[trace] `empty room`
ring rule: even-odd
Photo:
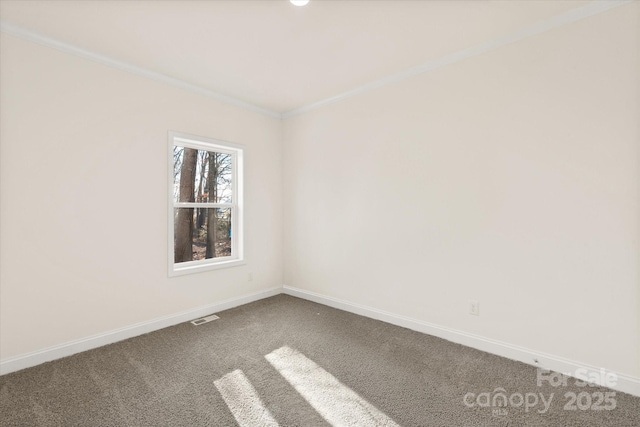
[[[0,0],[0,426],[214,426],[218,427],[433,426],[640,426],[640,1],[405,0]]]

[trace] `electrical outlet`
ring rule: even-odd
[[[469,314],[477,316],[479,316],[479,302],[476,300],[469,300]]]
[[[249,272],[247,276],[247,280],[250,281],[254,280],[253,279],[253,275],[252,272]]]

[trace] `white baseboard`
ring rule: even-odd
[[[288,286],[270,289],[181,312],[47,348],[0,361],[0,375],[6,374],[54,360],[137,336],[194,319],[283,293],[349,312],[431,335],[483,351],[545,369],[570,375],[581,370],[584,376],[597,378],[603,369],[585,364],[457,330],[426,322],[320,294]],[[609,385],[613,389],[640,397],[640,378],[616,373],[606,370],[617,375],[616,385]]]
[[[6,374],[85,351],[134,337],[188,321],[216,312],[222,311],[282,293],[282,287],[276,287],[270,289],[184,311],[143,322],[54,346],[0,361],[0,375]]]
[[[601,378],[603,369],[555,356],[476,335],[388,312],[343,300],[285,285],[283,289],[283,293],[349,312],[382,321],[441,338],[489,353],[525,363],[537,367],[573,376],[577,373],[584,378]],[[606,384],[612,389],[640,397],[640,379],[606,370],[607,373],[615,374],[617,378],[616,384]]]

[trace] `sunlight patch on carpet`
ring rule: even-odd
[[[240,427],[253,427],[257,426],[274,427],[280,426],[275,420],[258,395],[255,389],[241,370],[236,370],[213,382],[218,390]]]
[[[350,426],[375,427],[386,426],[393,427],[398,425],[391,419],[333,376],[297,350],[284,346],[265,356],[270,363],[325,420],[334,426]]]

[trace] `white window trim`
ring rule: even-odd
[[[168,194],[168,213],[167,217],[168,227],[168,275],[171,277],[247,264],[244,258],[244,221],[243,200],[244,178],[244,164],[246,153],[244,145],[171,131],[168,134],[168,178],[167,182]],[[232,184],[233,203],[180,203],[174,202],[173,161],[173,150],[174,144],[185,147],[230,154],[234,156]],[[174,211],[175,207],[187,207],[232,208],[232,222],[233,226],[232,241],[232,255],[227,257],[220,257],[194,261],[190,261],[177,264],[174,261]]]

